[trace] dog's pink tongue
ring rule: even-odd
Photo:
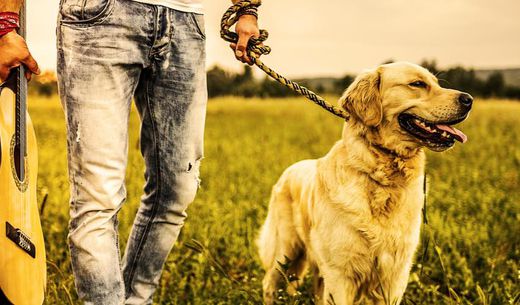
[[[466,142],[468,138],[467,137],[463,132],[455,128],[448,125],[442,125],[440,124],[435,126],[439,129],[447,132],[454,136],[459,142],[464,143]]]

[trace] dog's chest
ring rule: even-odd
[[[382,185],[368,178],[362,181],[352,181],[344,186],[334,199],[343,202],[342,209],[357,216],[349,219],[349,226],[357,232],[363,240],[365,240],[370,252],[375,256],[387,255],[384,253],[395,253],[392,255],[407,257],[413,254],[419,240],[422,210],[424,198],[422,176],[397,185]]]
[[[372,200],[368,205],[372,204],[368,217],[359,221],[357,229],[360,235],[366,240],[371,257],[378,260],[378,264],[385,264],[391,266],[407,264],[411,259],[419,242],[422,210],[424,196],[421,185],[415,185],[415,187],[404,188],[399,192],[393,192],[386,190],[376,191],[375,194],[367,194],[368,200]],[[372,196],[379,197],[381,203],[375,205]]]

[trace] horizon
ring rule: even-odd
[[[467,70],[472,70],[482,72],[495,71],[500,72],[512,70],[520,70],[520,66],[516,67],[490,68],[467,67],[467,66],[456,65],[444,67],[442,65],[438,65],[437,68],[444,70],[457,67],[461,67]],[[348,72],[348,71],[343,74],[337,75],[327,75],[323,74],[299,76],[291,76],[291,78],[296,79],[329,79],[337,79],[349,75],[355,76],[358,72]],[[228,72],[241,73],[241,70],[237,69],[232,69],[228,67],[225,67],[217,63],[214,65],[207,67],[206,71],[208,71],[215,67],[219,67],[223,69]],[[253,71],[255,79],[256,78],[268,76],[256,66],[252,66]],[[56,69],[42,69],[41,76],[49,72],[56,76]],[[420,64],[421,62],[416,63]]]

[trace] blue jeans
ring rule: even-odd
[[[69,176],[71,189],[70,200],[69,245],[78,296],[87,304],[150,304],[166,258],[177,238],[186,217],[186,209],[194,199],[199,183],[199,168],[203,153],[203,138],[207,98],[205,64],[205,41],[203,16],[127,0],[61,0],[58,24],[58,69],[60,94],[67,121]],[[133,226],[124,256],[121,261],[119,250],[117,227],[117,215],[126,197],[125,183],[128,143],[128,121],[133,97],[141,118],[140,143],[146,167],[144,192]]]

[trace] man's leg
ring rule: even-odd
[[[124,303],[124,285],[121,272],[117,228],[117,214],[126,196],[124,181],[127,158],[127,134],[130,105],[148,49],[141,50],[148,40],[153,40],[153,31],[148,20],[143,20],[146,12],[152,20],[152,9],[132,17],[133,6],[140,6],[141,12],[147,7],[135,1],[110,1],[114,13],[98,24],[76,24],[67,22],[74,17],[62,14],[58,32],[58,69],[60,93],[66,116],[68,139],[69,176],[71,184],[69,242],[72,264],[78,296],[87,304],[118,305]],[[67,6],[70,1],[62,1],[66,7],[61,12],[70,12],[74,7]],[[136,37],[141,37],[144,41],[136,41]]]
[[[194,199],[199,182],[199,167],[203,152],[203,135],[207,97],[205,65],[205,55],[202,16],[158,7],[158,30],[156,44],[152,52],[154,62],[141,79],[135,99],[142,120],[141,137],[141,147],[146,166],[145,176],[146,180],[145,191],[136,217],[123,260],[124,264],[123,270],[126,288],[126,304],[151,304],[153,294],[158,283],[165,260],[177,238],[186,217],[185,210]]]

